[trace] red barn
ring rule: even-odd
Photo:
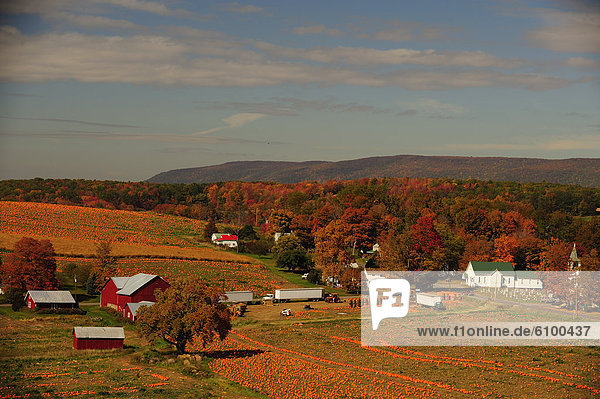
[[[141,301],[143,302],[133,303],[127,303],[123,310],[123,316],[128,319],[135,321],[138,309],[142,306],[151,306],[155,303],[154,302],[148,301]]]
[[[29,290],[26,295],[25,300],[27,308],[34,310],[35,308],[42,309],[74,308],[76,303],[73,297],[69,291],[53,291]]]
[[[145,301],[157,302],[153,291],[157,289],[165,290],[171,285],[157,275],[140,273],[130,277],[112,277],[104,286],[101,291],[101,306],[106,306],[111,307],[119,311],[123,310],[127,303],[135,303]]]
[[[123,327],[74,327],[73,332],[73,347],[78,350],[83,349],[106,349],[123,348],[123,344],[125,336]]]

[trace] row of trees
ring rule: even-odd
[[[266,251],[272,245],[274,233],[293,233],[292,237],[272,248],[279,263],[291,269],[301,269],[313,265],[325,275],[352,282],[352,273],[347,266],[367,253],[377,242],[380,252],[371,262],[385,269],[459,270],[471,260],[513,262],[518,269],[564,270],[572,244],[576,242],[585,268],[598,269],[600,245],[600,222],[595,209],[600,203],[600,189],[542,183],[527,183],[464,181],[444,179],[366,179],[351,181],[308,182],[293,184],[231,182],[216,184],[171,185],[165,184],[106,182],[75,180],[33,180],[0,182],[0,199],[63,202],[67,196],[73,204],[122,208],[147,209],[208,220],[207,236],[215,232],[217,223],[228,224],[244,240],[242,249],[258,253]]]
[[[557,226],[570,222],[570,217],[594,215],[600,201],[600,188],[572,186],[545,183],[526,183],[441,179],[395,178],[365,179],[350,181],[307,182],[292,184],[231,182],[208,184],[162,184],[143,182],[124,182],[37,178],[29,180],[5,180],[0,182],[0,200],[55,203],[120,209],[151,210],[207,220],[212,217],[240,225],[247,224],[259,225],[259,221],[268,217],[272,209],[285,209],[297,214],[312,214],[326,203],[334,204],[340,201],[328,201],[327,198],[335,197],[357,209],[375,203],[383,203],[393,215],[399,206],[425,205],[437,212],[428,202],[440,202],[444,197],[452,202],[456,198],[475,200],[500,198],[512,203],[526,204],[535,215],[536,224],[548,229],[546,233],[555,235]]]

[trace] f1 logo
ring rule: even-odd
[[[377,330],[381,321],[386,318],[400,318],[406,316],[409,308],[410,284],[406,279],[376,279],[369,282],[369,295],[373,330]]]

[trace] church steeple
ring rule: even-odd
[[[581,264],[580,260],[577,254],[576,245],[575,243],[574,243],[572,252],[571,252],[568,263],[571,270],[575,268],[578,268]]]

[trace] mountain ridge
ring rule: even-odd
[[[209,183],[227,181],[272,181],[282,183],[295,183],[303,181],[350,180],[364,178],[391,177],[444,178],[528,182],[545,182],[596,187],[600,186],[600,158],[578,158],[556,159],[499,157],[430,156],[416,155],[396,155],[394,156],[381,156],[339,161],[233,161],[217,165],[177,169],[159,173],[146,181],[158,183]]]

